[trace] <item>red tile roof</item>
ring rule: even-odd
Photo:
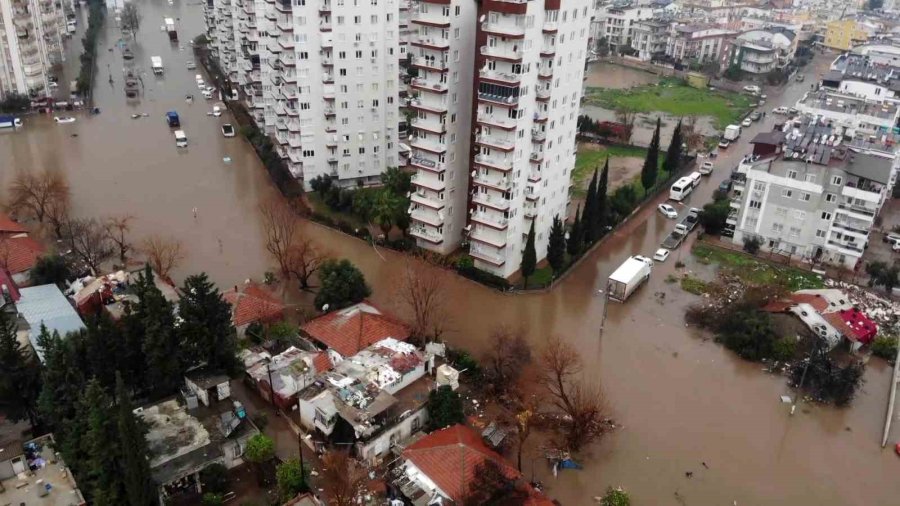
[[[26,233],[27,229],[17,222],[12,220],[9,216],[3,213],[0,213],[0,233]]]
[[[379,341],[389,337],[402,341],[408,340],[409,330],[407,326],[391,317],[386,315],[367,301],[344,309],[334,311],[314,319],[304,324],[301,328],[309,337],[318,341],[337,352],[344,357],[352,356],[361,350]]]
[[[4,266],[10,273],[15,274],[21,273],[30,270],[34,265],[39,257],[44,253],[45,249],[43,245],[27,236],[25,237],[4,237],[0,238],[0,266]]]
[[[232,321],[235,326],[240,326],[254,322],[268,322],[283,319],[284,305],[279,298],[266,288],[254,282],[250,282],[223,293],[223,298],[232,305]]]
[[[333,368],[333,365],[329,357],[327,352],[321,352],[314,356],[313,363],[316,375],[329,370]]]
[[[0,267],[0,287],[1,289],[4,285],[8,291],[13,302],[17,302],[20,298],[20,293],[17,285],[12,278],[12,274],[8,271]]]
[[[489,458],[497,463],[508,478],[517,480],[522,478],[521,474],[500,456],[485,445],[478,433],[463,425],[455,425],[432,433],[416,441],[403,451],[403,457],[410,461],[436,485],[455,502],[461,503],[469,491],[469,485],[475,478],[476,467]],[[532,506],[553,505],[552,501],[536,491],[526,483],[530,497],[524,504]]]
[[[765,305],[761,310],[774,313],[781,312],[785,312],[789,309],[799,304],[804,303],[811,305],[816,311],[821,313],[829,308],[829,304],[826,298],[819,295],[811,294],[806,294],[792,293],[785,298],[772,301]]]
[[[864,344],[871,342],[877,333],[877,324],[873,321],[864,313],[854,308],[855,309],[843,310],[837,312],[824,314],[823,318],[831,324],[836,329],[850,341],[858,341]]]

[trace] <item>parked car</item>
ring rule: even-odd
[[[743,87],[743,91],[754,94],[759,94],[761,91],[760,87],[756,85],[748,85]]]
[[[779,107],[774,108],[772,112],[773,114],[784,115],[788,114],[788,108],[783,106],[779,106]]]
[[[660,204],[658,207],[658,211],[666,217],[670,219],[674,219],[678,217],[678,213],[676,209],[670,205],[666,204]]]
[[[805,78],[806,77],[802,74],[800,74],[798,73],[795,78],[796,81],[799,82],[803,82]]]
[[[205,99],[212,99],[213,97],[213,93],[212,91],[208,89],[205,89],[201,91],[202,95]]]
[[[196,68],[196,66],[194,62],[192,61],[188,61],[186,65],[187,65],[187,69],[192,70]]]
[[[222,125],[221,129],[224,137],[228,138],[236,136],[235,135],[235,129],[232,124],[226,123]]]
[[[727,179],[720,183],[720,184],[718,188],[719,191],[725,193],[729,192],[731,189],[732,184],[732,180],[731,179]]]
[[[799,114],[799,110],[794,107],[790,107],[788,110],[788,114],[792,116],[795,115]]]
[[[664,248],[659,248],[655,253],[653,257],[655,261],[663,262],[667,259],[670,254],[670,251]]]
[[[887,243],[896,241],[900,240],[900,233],[890,232],[892,233],[888,233],[883,236],[883,242]]]
[[[760,112],[756,111],[755,111],[750,114],[749,118],[753,121],[758,121],[760,120],[762,116]]]
[[[714,164],[711,162],[707,161],[702,163],[699,169],[700,174],[707,175],[712,173],[714,169]]]
[[[723,139],[718,143],[718,147],[722,149],[726,149],[729,147],[730,143],[728,140]]]
[[[741,126],[746,128],[751,126],[753,121],[750,117],[746,118],[742,121]]]

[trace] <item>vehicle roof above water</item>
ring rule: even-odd
[[[647,257],[633,256],[635,257],[630,257],[618,268],[610,275],[610,279],[616,281],[626,283],[633,281],[634,277],[649,265]]]

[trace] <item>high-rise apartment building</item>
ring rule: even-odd
[[[63,60],[63,46],[62,39],[66,32],[66,23],[61,4],[50,0],[0,0],[0,98],[10,94],[19,94],[37,96],[50,96],[49,78],[52,66]]]
[[[302,179],[308,189],[312,180],[321,176],[332,178],[341,187],[375,183],[386,167],[397,166],[399,62],[399,0],[280,0],[257,2],[246,0],[212,0],[213,15],[207,17],[212,44],[232,82],[239,84],[247,107],[264,130],[274,138],[277,150],[295,176]],[[227,17],[231,15],[231,29],[220,27],[219,20]]]
[[[410,166],[416,170],[412,180],[416,191],[411,195],[411,235],[415,237],[419,246],[442,253],[448,253],[460,247],[467,218],[467,200],[473,131],[472,105],[475,68],[477,4],[472,0],[420,0],[411,12],[409,50],[417,76],[411,82],[410,108],[413,112]]]
[[[528,1],[484,0],[479,10],[476,98],[475,152],[470,180],[468,238],[476,267],[506,278],[518,270],[530,225],[534,224],[536,232],[536,251],[538,260],[545,258],[550,229],[554,217],[566,218],[569,188],[576,155],[576,136],[591,17],[589,0],[560,0]]]

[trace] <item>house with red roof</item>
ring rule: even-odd
[[[252,281],[248,281],[241,285],[235,285],[233,289],[223,292],[223,297],[232,307],[232,322],[239,337],[244,337],[247,327],[251,324],[257,322],[264,324],[277,322],[283,319],[285,306],[281,299],[263,285]]]
[[[402,453],[403,463],[399,466],[394,483],[412,504],[462,504],[469,494],[473,483],[477,483],[481,466],[489,461],[496,465],[513,486],[527,497],[522,504],[530,506],[552,506],[554,502],[533,488],[521,474],[501,456],[488,447],[477,432],[465,425],[455,425],[434,432],[417,440],[405,448]]]
[[[332,364],[326,352],[309,352],[292,346],[278,355],[272,356],[257,354],[259,358],[246,368],[246,373],[250,382],[255,385],[260,396],[268,403],[273,403],[285,413],[297,409],[298,393],[314,382],[317,376],[332,369]]]
[[[859,308],[853,306],[849,298],[843,291],[836,289],[811,289],[794,292],[781,299],[772,301],[762,308],[765,311],[775,313],[793,313],[816,335],[828,343],[829,349],[838,345],[842,338],[847,340],[852,351],[856,351],[862,346],[871,342],[877,334],[878,330],[877,324]]]
[[[301,332],[319,346],[337,353],[341,357],[350,357],[374,343],[390,338],[405,342],[409,338],[410,330],[404,323],[386,314],[370,302],[365,301],[349,307],[331,312],[312,320],[301,326]]]
[[[0,213],[0,268],[8,271],[18,285],[23,286],[29,284],[30,272],[40,256],[44,254],[45,248],[41,243],[29,237],[27,229],[4,214]]]

